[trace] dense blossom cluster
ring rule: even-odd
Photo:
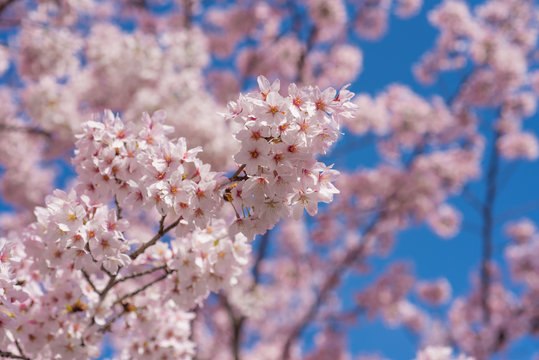
[[[350,117],[356,107],[349,101],[354,94],[343,88],[338,94],[334,89],[330,88],[322,92],[317,88],[298,88],[295,84],[291,84],[288,90],[288,96],[284,97],[279,94],[280,83],[277,81],[272,84],[264,77],[258,77],[260,91],[248,94],[229,105],[232,119],[240,123],[242,129],[235,135],[241,142],[241,148],[234,158],[238,164],[245,164],[242,168],[245,179],[228,188],[225,197],[234,207],[237,218],[234,225],[238,230],[248,234],[264,233],[282,218],[287,218],[292,212],[296,220],[300,218],[305,208],[310,215],[317,214],[319,202],[330,202],[338,191],[331,182],[339,172],[316,160],[316,155],[325,153],[338,137],[340,119]]]
[[[208,297],[210,291],[217,292],[222,289],[229,289],[238,284],[238,279],[248,262],[248,256],[250,252],[250,246],[242,234],[238,234],[231,238],[228,234],[228,230],[223,221],[215,223],[203,231],[194,232],[188,239],[176,239],[171,242],[172,257],[168,267],[176,272],[169,281],[163,283],[161,294],[171,298],[184,309],[191,309]]]
[[[20,243],[2,238],[2,315],[3,345],[24,349],[25,354],[49,358],[83,359],[98,356],[103,334],[116,325],[115,320],[125,313],[129,313],[125,326],[129,329],[129,323],[146,321],[148,310],[163,312],[168,309],[169,328],[156,323],[163,330],[155,345],[148,349],[146,338],[138,344],[136,336],[146,336],[147,332],[133,333],[129,340],[133,342],[119,357],[148,356],[148,352],[171,358],[191,358],[194,346],[189,339],[191,314],[184,311],[192,309],[214,291],[233,286],[246,263],[250,248],[241,234],[229,239],[227,223],[212,212],[222,203],[217,184],[218,174],[212,171],[195,156],[200,149],[187,150],[184,139],[173,142],[164,135],[172,129],[163,124],[164,115],[161,111],[151,117],[144,115],[140,124],[125,124],[110,112],[106,112],[103,121],[88,121],[78,141],[74,162],[79,173],[79,183],[68,193],[58,190],[46,198],[45,207],[37,207],[35,213],[37,220],[26,229]],[[161,215],[159,234],[150,240],[129,232],[130,225],[141,213],[141,209]],[[166,278],[159,293],[145,294],[132,303],[126,301],[156,281]],[[177,236],[168,244],[159,239],[167,232],[164,228],[166,217],[176,219],[167,229],[177,228]],[[154,279],[142,288],[132,280],[141,277]],[[178,327],[179,318],[186,321],[184,328]],[[108,207],[114,198],[115,208]]]
[[[156,208],[161,215],[174,219],[180,219],[180,224],[177,228],[178,235],[182,229],[186,232],[198,227],[203,229],[213,216],[220,201],[217,184],[220,175],[210,170],[210,165],[205,164],[195,156],[202,149],[198,148],[188,150],[184,139],[180,138],[175,142],[171,142],[165,135],[173,130],[164,124],[165,113],[155,112],[151,117],[145,113],[139,126],[134,123],[125,124],[109,111],[105,115],[103,122],[90,121],[85,124],[84,132],[77,142],[76,156],[73,160],[82,183],[78,187],[81,192],[96,200],[109,200],[115,196],[120,205],[129,209],[138,208],[148,209]]]
[[[7,239],[3,237],[0,240],[0,281],[2,290],[1,295],[2,299],[10,301],[2,301],[0,308],[0,319],[1,329],[0,344],[4,349],[14,339],[10,336],[10,332],[15,330],[18,325],[16,319],[19,314],[19,309],[17,304],[27,300],[28,294],[21,289],[21,284],[17,282],[13,275],[17,266],[21,260],[14,248],[16,244],[16,239]]]
[[[144,316],[134,311],[125,316],[125,322],[114,329],[117,333],[129,332],[130,336],[124,337],[115,337],[115,345],[119,350],[114,359],[122,360],[127,359],[174,359],[185,360],[192,359],[195,353],[195,344],[190,340],[191,332],[191,320],[196,316],[192,313],[179,311],[170,301],[163,304],[160,292],[152,292],[151,294],[137,301],[133,306],[145,309]]]
[[[182,312],[194,309],[213,292],[234,287],[248,262],[250,246],[247,242],[257,232],[262,233],[293,212],[300,216],[305,206],[314,216],[319,201],[329,202],[337,191],[330,181],[336,172],[317,161],[309,149],[325,152],[338,136],[338,119],[349,116],[355,107],[349,101],[353,94],[344,89],[337,95],[333,88],[322,92],[317,88],[298,89],[292,84],[293,94],[286,99],[278,94],[278,81],[271,85],[261,76],[260,91],[242,97],[238,104],[243,108],[231,115],[243,125],[236,135],[241,148],[235,159],[242,167],[229,179],[213,171],[197,157],[200,148],[188,149],[183,137],[173,141],[166,136],[174,130],[165,124],[165,114],[160,110],[151,116],[144,114],[140,122],[124,122],[108,110],[103,117],[84,123],[76,144],[74,162],[79,179],[69,193],[57,190],[45,199],[45,206],[35,209],[36,220],[23,234],[23,250],[32,277],[27,281],[39,286],[26,293],[10,276],[10,266],[17,266],[16,258],[3,268],[6,284],[3,296],[12,298],[13,306],[4,307],[7,335],[29,354],[41,353],[43,357],[82,358],[97,355],[96,344],[102,339],[102,333],[116,327],[139,328],[132,323],[148,322],[145,308],[160,312],[169,310],[170,328],[159,326],[162,338],[156,337],[154,346],[144,340],[145,332],[131,334],[128,348],[119,354],[119,358],[134,356],[151,356],[191,358],[194,346],[189,339],[189,318],[194,315]],[[142,213],[160,218],[158,233],[149,240],[128,230]],[[137,288],[136,283],[128,279],[150,278],[158,291],[145,294],[133,302],[125,301],[147,287]],[[240,208],[245,217],[227,215],[228,202]],[[162,237],[175,227],[175,233],[170,242],[163,242]],[[185,319],[187,325],[176,330],[174,318]],[[252,228],[234,226],[239,221],[252,221]],[[9,259],[10,243],[3,240],[5,259]],[[115,320],[125,313],[124,325],[116,325]],[[82,278],[90,287],[80,288]],[[64,324],[57,329],[52,325],[57,322]],[[29,294],[32,298],[31,306],[26,302]],[[230,219],[234,223],[229,237]]]
[[[120,267],[127,265],[131,260],[127,254],[129,247],[122,233],[126,228],[128,224],[127,220],[118,219],[115,211],[100,203],[92,203],[90,198],[86,196],[77,197],[76,193],[72,191],[68,194],[58,189],[53,195],[46,198],[46,208],[37,207],[35,212],[37,220],[26,237],[26,244],[27,254],[36,259],[34,265],[37,271],[43,274],[50,272],[53,276],[57,269],[73,266],[77,269],[93,270],[102,266],[111,273],[116,273]]]

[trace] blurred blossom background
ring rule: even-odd
[[[175,127],[172,135],[185,137],[189,147],[203,146],[199,157],[217,171],[234,173],[238,143],[231,137],[235,124],[224,119],[228,102],[257,87],[257,75],[280,80],[280,91],[286,95],[291,83],[348,89],[356,94],[357,114],[341,120],[342,138],[320,159],[342,173],[335,184],[341,192],[333,203],[321,206],[318,215],[297,222],[285,221],[254,242],[251,263],[239,288],[211,296],[204,307],[198,308],[192,338],[199,349],[197,359],[254,359],[387,359],[450,360],[452,355],[417,352],[430,346],[445,346],[478,359],[539,359],[539,186],[537,99],[539,95],[539,7],[534,0],[265,0],[261,1],[147,0],[0,0],[0,234],[19,231],[34,220],[33,211],[54,188],[70,188],[76,176],[71,160],[76,136],[92,115],[110,109],[128,122],[138,122],[143,112],[167,111],[167,124]],[[107,335],[101,359],[117,356],[124,343]],[[243,334],[234,350],[234,330]]]

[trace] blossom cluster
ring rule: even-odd
[[[138,298],[133,307],[144,309],[144,312],[134,311],[127,314],[124,322],[113,327],[116,333],[129,333],[129,336],[119,336],[114,338],[116,348],[120,350],[115,353],[113,359],[121,360],[132,359],[171,359],[188,360],[193,359],[195,352],[195,344],[190,340],[191,324],[194,314],[179,310],[172,302],[162,303],[159,292],[154,291],[142,298]]]
[[[473,360],[473,358],[462,354],[456,357],[452,356],[453,352],[450,347],[434,346],[430,346],[418,352],[417,356],[415,360]]]
[[[37,207],[35,213],[37,220],[31,227],[26,235],[26,248],[29,255],[36,259],[34,266],[42,273],[50,272],[54,274],[58,269],[73,266],[77,269],[82,269],[93,272],[102,266],[108,271],[116,273],[119,268],[129,264],[131,260],[126,253],[130,248],[123,234],[128,225],[126,220],[118,219],[116,211],[102,204],[92,202],[88,196],[82,196],[78,197],[75,191],[67,193],[57,189],[52,195],[46,198],[46,207]]]
[[[539,32],[536,25],[537,19],[536,12],[531,1],[497,0],[489,1],[473,9],[463,0],[445,0],[429,14],[429,21],[441,31],[435,48],[425,54],[414,70],[417,79],[424,83],[432,83],[442,71],[463,69],[472,64],[469,74],[464,78],[463,85],[454,98],[454,102],[460,106],[496,107],[500,109],[496,127],[500,135],[496,145],[500,153],[509,160],[520,158],[535,160],[539,155],[539,143],[535,134],[522,129],[522,121],[535,113],[538,94],[534,86],[534,71],[531,70]]]
[[[223,289],[229,289],[238,284],[238,279],[248,262],[248,257],[251,248],[242,234],[237,234],[233,237],[229,237],[228,229],[224,220],[217,220],[212,223],[211,227],[194,232],[185,238],[176,238],[171,241],[171,247],[172,257],[167,266],[175,272],[167,281],[162,284],[161,295],[170,298],[182,308],[188,310],[193,308],[207,298],[210,292],[217,292]]]
[[[21,303],[27,299],[28,295],[22,288],[14,277],[14,269],[21,260],[18,255],[14,250],[16,240],[0,237],[0,299],[9,301],[0,302],[0,346],[6,347],[12,339],[11,332],[17,329],[18,323],[16,319],[19,314],[19,310],[18,303]]]
[[[332,87],[322,91],[315,87],[298,88],[295,84],[290,85],[287,97],[282,96],[279,92],[280,84],[277,80],[271,84],[265,77],[258,77],[260,91],[247,94],[229,105],[231,118],[242,126],[235,136],[241,143],[241,148],[235,156],[236,163],[242,164],[241,175],[236,177],[238,181],[226,189],[225,200],[231,203],[235,210],[237,218],[233,227],[250,237],[258,233],[263,233],[274,225],[280,219],[293,214],[295,218],[299,218],[305,208],[310,215],[317,214],[319,202],[329,202],[338,191],[330,181],[339,173],[315,159],[318,154],[324,154],[336,140],[339,134],[339,120],[351,116],[356,106],[349,101],[354,94],[343,88],[338,94]]]
[[[105,113],[104,122],[90,121],[85,124],[84,131],[77,142],[77,149],[74,161],[81,183],[78,188],[81,193],[86,194],[92,199],[110,201],[115,196],[120,206],[130,209],[157,209],[162,216],[167,216],[171,219],[179,219],[177,234],[186,233],[197,227],[204,228],[212,217],[220,201],[217,185],[220,175],[214,172],[195,155],[202,150],[198,148],[188,150],[184,139],[180,138],[174,143],[165,136],[173,130],[164,123],[165,113],[157,112],[151,117],[145,113],[140,124],[130,123],[126,124],[109,111]]]
[[[55,280],[44,276],[34,275],[34,279],[24,279],[31,284],[24,287],[30,291],[29,300],[19,305],[19,312],[14,319],[17,324],[17,328],[12,330],[9,337],[11,341],[16,340],[26,355],[36,359],[48,359],[52,358],[81,360],[99,356],[100,351],[99,346],[103,339],[103,333],[99,332],[97,324],[92,321],[92,312],[98,300],[96,296],[92,298],[81,277],[78,271],[64,271],[58,270]]]

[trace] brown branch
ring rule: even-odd
[[[99,292],[101,301],[105,298],[108,293],[116,283],[115,281],[117,276],[117,274],[115,274],[110,277],[109,281],[103,290],[100,293]]]
[[[155,244],[156,242],[172,229],[179,224],[180,218],[165,228],[164,225],[165,216],[162,216],[159,225],[159,231],[151,240],[144,244],[132,253],[130,257],[133,261],[148,248]],[[111,274],[107,272],[110,278],[109,281],[103,290],[97,291],[100,296],[102,302],[106,296],[111,289],[118,283],[126,280],[129,278],[135,278],[132,276],[127,278],[117,279],[119,270],[116,274]]]
[[[170,270],[166,268],[165,269],[165,274],[153,280],[140,288],[121,297],[114,302],[114,304],[118,304],[123,303],[123,301],[136,295],[142,292],[153,285],[165,279],[169,275],[175,271],[176,270]]]
[[[297,324],[293,328],[285,343],[283,348],[282,359],[287,360],[290,358],[290,351],[293,343],[302,333],[310,322],[313,321],[321,306],[323,304],[333,287],[336,286],[341,275],[353,262],[355,262],[370,242],[372,232],[376,229],[376,225],[383,221],[387,213],[382,212],[381,215],[372,221],[369,226],[365,229],[363,238],[366,240],[348,251],[346,255],[337,265],[323,283],[315,300],[311,305],[309,309]]]
[[[223,304],[227,312],[232,323],[232,337],[231,342],[233,355],[235,360],[241,360],[240,352],[241,338],[241,332],[243,324],[245,320],[244,316],[237,317],[234,313],[233,309],[225,295],[222,295],[221,298]]]
[[[126,305],[122,311],[114,316],[110,319],[102,326],[98,329],[98,332],[104,333],[110,330],[111,327],[114,323],[117,320],[127,312],[128,312],[127,307]]]
[[[116,214],[118,219],[122,219],[122,209],[119,203],[116,194],[114,197],[114,202],[117,209]]]
[[[150,240],[141,246],[132,253],[131,252],[130,257],[133,261],[140,255],[148,248],[152,246],[165,235],[179,224],[181,218],[179,218],[171,224],[165,228],[164,225],[164,221],[166,216],[164,214],[160,221],[158,233]]]
[[[31,359],[23,355],[17,355],[8,351],[6,351],[0,350],[0,357],[14,359],[31,360]]]
[[[171,272],[165,268],[159,267],[140,273],[129,275],[120,279],[117,278],[119,271],[115,274],[111,274],[107,272],[110,278],[104,289],[100,291],[96,290],[100,297],[99,304],[101,304],[111,289],[117,284],[126,280],[142,276],[156,271],[162,268],[167,272],[166,276]],[[165,228],[164,223],[166,215],[162,217],[159,223],[159,229],[157,234],[153,238],[133,252],[130,257],[133,261],[148,248],[155,244],[156,242],[177,225],[181,219],[181,217]],[[124,296],[120,301],[123,301],[123,299],[137,294],[152,284],[148,284],[145,288],[141,289],[133,294]],[[95,314],[92,318],[92,324],[94,321]],[[105,270],[103,266],[101,270]]]
[[[108,331],[115,321],[122,317],[126,313],[132,311],[132,307],[128,304],[123,302],[127,299],[133,297],[137,295],[153,285],[165,279],[165,278],[176,270],[170,270],[165,267],[163,270],[165,270],[165,274],[153,280],[140,288],[125,295],[116,300],[112,305],[121,304],[123,308],[123,310],[115,315],[111,318],[102,326],[97,330],[100,332],[104,332]],[[117,284],[118,282],[114,283]]]
[[[194,5],[192,0],[183,0],[182,5],[183,3],[184,17],[184,24],[185,28],[190,29],[192,25],[193,8],[193,4]]]
[[[1,4],[0,5],[0,16],[7,8],[8,7],[16,1],[18,0],[7,0]]]
[[[242,331],[246,318],[244,315],[236,316],[226,296],[227,295],[221,295],[221,299],[232,323],[232,338],[231,343],[234,360],[241,360],[240,351],[242,335]],[[259,283],[260,279],[260,266],[267,253],[267,251],[271,230],[269,230],[262,236],[257,256],[254,264],[252,273],[253,277],[253,283],[249,291],[253,291]]]
[[[363,231],[363,237],[364,241],[349,250],[344,258],[339,262],[325,279],[314,301],[307,312],[293,328],[284,345],[282,355],[282,360],[288,360],[290,357],[290,353],[292,345],[301,335],[309,323],[313,321],[322,305],[333,288],[337,285],[342,274],[348,267],[358,260],[364,249],[368,248],[375,237],[372,235],[375,231],[378,224],[382,223],[391,214],[387,208],[387,203],[398,194],[400,187],[396,187],[391,194],[386,197],[381,205],[381,209],[378,215],[374,217],[367,227]],[[411,169],[417,157],[421,155],[426,149],[425,142],[416,146],[410,158],[405,164],[407,170]]]
[[[89,284],[92,288],[97,294],[101,294],[101,292],[97,289],[95,285],[92,281],[89,274],[83,269],[81,269],[81,271],[84,277]]]
[[[159,230],[157,234],[149,241],[133,252],[130,256],[132,260],[136,259],[139,255],[143,253],[147,248],[153,245],[169,231],[173,228],[179,223],[180,219],[179,219],[164,229],[164,224],[165,216],[163,216],[160,221],[159,226]],[[97,292],[100,296],[99,304],[104,300],[110,290],[118,283],[126,280],[129,278],[135,278],[132,276],[127,278],[123,278],[119,280],[117,278],[119,271],[115,274],[111,274],[107,272],[110,278],[107,284],[103,290],[99,291],[96,289]]]
[[[233,175],[229,177],[230,182],[238,180],[239,174],[245,169],[246,165],[247,164],[242,164],[236,171]]]
[[[224,187],[236,181],[242,180],[246,180],[248,177],[247,175],[241,176],[240,175],[241,172],[245,170],[246,164],[242,164],[229,178],[229,182],[221,184],[217,187],[217,190],[221,190]],[[236,212],[237,217],[239,215],[238,214],[235,208],[234,209]],[[231,201],[232,206],[234,207],[232,203]]]
[[[297,70],[296,83],[302,83],[304,79],[304,72],[302,72],[303,67],[304,68],[307,56],[314,46],[318,30],[314,24],[309,33],[305,49],[301,54],[297,64]]]
[[[163,265],[161,266],[149,269],[145,271],[140,272],[131,274],[121,278],[115,280],[115,284],[117,284],[125,281],[130,279],[134,279],[140,277],[151,274],[157,271],[162,270],[166,270],[167,266]]]
[[[132,0],[131,2],[133,6],[143,10],[149,10],[149,5],[147,2],[147,0]]]

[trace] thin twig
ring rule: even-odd
[[[124,308],[121,312],[117,314],[106,322],[105,324],[98,329],[98,333],[99,332],[103,333],[109,331],[111,326],[113,325],[116,320],[117,320],[127,312],[126,308],[124,306]]]
[[[0,357],[14,359],[31,360],[31,359],[25,356],[21,355],[17,355],[7,351],[0,350]]]
[[[228,179],[229,179],[229,182],[225,183],[222,184],[217,187],[217,190],[219,190],[233,182],[240,180],[244,180],[248,178],[247,176],[240,176],[240,173],[245,170],[246,164],[242,164]]]
[[[253,275],[253,283],[252,290],[257,286],[260,280],[260,268],[261,264],[267,253],[269,242],[270,234],[271,230],[269,230],[262,236],[261,241],[259,247],[257,257],[254,264],[252,273]]]
[[[233,355],[235,360],[241,360],[240,354],[241,336],[241,332],[245,318],[244,316],[237,317],[234,312],[226,296],[223,295],[220,297],[232,323],[232,335],[231,342]]]
[[[157,241],[178,225],[181,220],[181,217],[165,228],[164,229],[164,224],[165,216],[162,217],[160,221],[158,233],[150,240],[138,248],[132,253],[131,252],[130,257],[133,261],[140,255],[148,248],[152,246],[157,243]]]
[[[511,178],[514,173],[515,173],[519,163],[518,161],[512,161],[506,168],[501,171],[502,176],[499,182],[499,187],[498,185],[499,190],[503,190]]]
[[[153,245],[161,238],[172,229],[177,226],[181,218],[180,218],[165,228],[164,227],[165,216],[162,217],[159,223],[159,228],[158,232],[151,240],[144,244],[136,250],[130,255],[131,259],[134,260],[148,248]],[[120,279],[117,278],[119,271],[115,274],[108,273],[110,278],[107,284],[103,290],[97,292],[100,296],[100,300],[99,305],[103,302],[109,291],[118,283],[126,280],[129,278],[134,278],[134,276],[129,277]]]
[[[111,276],[107,284],[104,289],[99,292],[101,301],[104,300],[104,299],[110,290],[116,284],[115,280],[116,281],[117,274],[116,274],[112,276]]]
[[[140,277],[151,274],[157,271],[161,270],[165,270],[167,266],[163,265],[161,266],[149,269],[145,271],[140,272],[131,274],[123,277],[119,279],[116,279],[115,283],[117,284],[125,281],[130,279],[134,279]]]
[[[123,302],[127,299],[133,297],[137,295],[153,285],[165,279],[170,274],[176,270],[170,270],[164,267],[165,274],[159,277],[140,288],[123,296],[114,302],[114,305],[119,304],[123,305],[123,310],[115,315],[107,321],[104,325],[99,328],[98,332],[104,332],[108,331],[115,321],[122,317],[126,313],[132,311],[129,305]]]
[[[124,295],[114,302],[114,304],[118,304],[123,303],[123,301],[136,295],[142,292],[151,286],[165,279],[170,274],[174,272],[174,270],[170,270],[165,268],[165,274],[154,280],[153,280],[142,287],[134,291]]]
[[[304,79],[304,72],[301,72],[304,68],[307,56],[314,46],[318,30],[317,29],[316,25],[313,25],[309,33],[305,49],[301,54],[297,64],[297,71],[296,83],[302,83]]]
[[[89,274],[83,269],[81,269],[81,271],[84,277],[89,284],[96,293],[99,294],[101,293],[96,287],[94,283],[92,281]]]
[[[240,353],[243,326],[245,322],[246,318],[244,315],[236,316],[225,294],[219,296],[229,316],[232,326],[232,334],[231,343],[234,360],[241,360]],[[254,291],[260,280],[260,267],[263,260],[267,254],[268,247],[271,230],[268,230],[262,237],[255,262],[253,268],[252,275],[253,273],[253,283],[249,291]]]
[[[474,70],[471,70],[468,72],[460,79],[458,87],[450,97],[446,99],[446,103],[450,105],[452,105],[457,101],[462,90],[467,81],[469,80],[474,73]]]
[[[115,194],[114,199],[115,205],[117,209],[116,214],[118,219],[122,219],[122,208],[120,206],[116,195]]]
[[[238,179],[239,174],[245,169],[246,165],[247,164],[242,164],[236,171],[233,175],[229,177],[230,182],[231,181],[234,181]]]
[[[288,360],[290,357],[290,353],[292,345],[297,338],[301,335],[309,323],[313,321],[323,303],[329,294],[330,290],[337,284],[342,272],[352,264],[370,243],[371,234],[376,229],[376,225],[381,223],[386,213],[382,211],[382,214],[374,219],[365,230],[363,237],[364,241],[354,248],[350,249],[345,256],[330,273],[323,283],[317,295],[315,301],[310,305],[309,309],[296,325],[293,327],[291,332],[288,336],[283,348],[282,357],[283,360]]]
[[[18,350],[20,355],[24,357],[26,357],[26,356],[18,340],[15,340],[15,344]]]

